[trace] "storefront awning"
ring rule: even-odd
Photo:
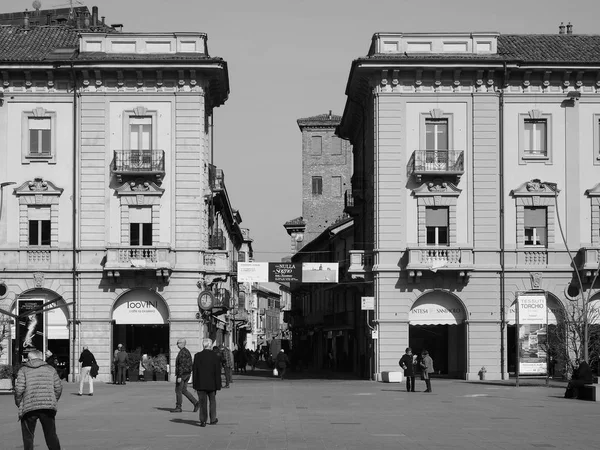
[[[466,314],[464,309],[460,302],[451,296],[442,292],[434,292],[424,296],[415,302],[409,314],[409,325],[457,325],[464,322],[466,318]]]

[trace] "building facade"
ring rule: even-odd
[[[199,349],[201,337],[209,336],[218,341],[231,339],[225,314],[237,297],[235,261],[243,240],[239,213],[231,208],[221,173],[211,165],[211,127],[214,109],[226,102],[229,92],[227,62],[208,53],[207,36],[202,33],[127,33],[99,27],[87,27],[89,20],[75,25],[33,26],[29,23],[0,27],[0,42],[13,42],[0,57],[0,96],[0,176],[2,199],[0,206],[0,294],[0,308],[15,313],[44,304],[57,308],[20,317],[21,327],[13,328],[10,361],[17,362],[29,345],[51,350],[70,364],[71,378],[78,378],[78,355],[85,345],[96,355],[100,368],[99,380],[109,380],[113,349],[121,342],[132,353],[165,354],[173,369],[177,338],[187,338],[189,349]],[[206,315],[199,312],[199,294],[208,291],[214,297]],[[26,343],[14,340],[19,329],[33,330],[38,341]]]
[[[354,145],[354,180],[360,180],[360,187],[353,185],[355,232],[352,275],[373,279],[376,331],[374,372],[398,369],[397,361],[407,345],[418,351],[429,349],[437,373],[473,380],[484,366],[487,379],[500,379],[515,371],[516,349],[514,303],[517,293],[539,288],[547,293],[549,324],[558,324],[564,317],[565,306],[579,293],[596,295],[586,276],[581,287],[577,281],[577,270],[591,274],[597,269],[598,231],[597,181],[599,176],[600,85],[598,78],[600,36],[577,35],[569,32],[553,35],[505,35],[494,33],[375,33],[368,55],[353,61],[346,89],[348,99],[338,133]],[[571,261],[569,250],[580,257]]]

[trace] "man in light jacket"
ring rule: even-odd
[[[429,356],[429,352],[426,350],[422,350],[422,358],[420,364],[422,372],[423,377],[426,383],[427,388],[424,392],[432,393],[432,391],[430,378],[430,374],[434,373],[433,362],[432,358]]]
[[[15,403],[19,409],[19,418],[21,422],[21,427],[24,446],[24,450],[34,450],[34,434],[38,418],[42,426],[47,446],[51,450],[60,450],[60,443],[56,432],[55,419],[57,408],[57,403],[62,393],[62,385],[59,377],[55,369],[44,361],[42,352],[33,349],[28,356],[28,361],[19,369],[15,384]]]

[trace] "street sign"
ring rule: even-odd
[[[365,297],[361,297],[361,310],[374,310],[374,297],[372,296],[370,296]]]

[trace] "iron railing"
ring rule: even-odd
[[[134,174],[149,173],[165,173],[164,150],[115,150],[112,169],[114,173],[130,173]]]
[[[415,150],[409,163],[409,170],[414,174],[442,174],[446,173],[451,174],[460,174],[464,173],[464,151],[460,150]]]

